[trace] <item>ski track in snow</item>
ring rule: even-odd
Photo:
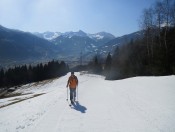
[[[34,84],[30,86],[26,85],[18,90],[24,93],[27,92],[31,92],[34,94],[38,94],[45,93],[45,94],[32,98],[23,101],[15,104],[0,108],[0,132],[49,132],[47,131],[54,132],[174,132],[175,130],[175,76],[155,77],[136,77],[122,80],[112,81],[104,80],[104,77],[95,75],[75,73],[79,79],[78,96],[79,101],[74,105],[70,107],[69,105],[70,101],[66,101],[67,95],[66,83],[70,73],[65,76],[44,84],[35,86]],[[2,99],[0,102],[5,104],[8,99]],[[24,95],[28,97],[32,95]]]

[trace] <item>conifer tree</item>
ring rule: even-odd
[[[105,66],[105,71],[109,72],[111,68],[112,61],[112,57],[110,53],[111,52],[109,52],[106,59]]]

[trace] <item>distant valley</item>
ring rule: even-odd
[[[46,62],[52,59],[63,60],[69,64],[73,64],[74,65],[79,64],[80,60],[80,56],[82,55],[83,61],[84,64],[88,63],[96,54],[104,58],[110,51],[112,54],[116,47],[124,43],[128,43],[132,39],[134,40],[143,36],[142,32],[137,32],[126,35],[120,37],[116,37],[109,33],[105,32],[101,32],[94,34],[89,34],[84,32],[80,30],[76,32],[64,32],[66,33],[56,32],[32,33],[11,29],[6,28],[0,25],[0,67],[8,67],[23,64],[33,64],[41,62]]]

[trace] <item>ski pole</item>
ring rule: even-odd
[[[66,99],[68,102],[68,86],[67,89],[67,99]]]
[[[77,87],[77,102],[78,100],[78,85]]]

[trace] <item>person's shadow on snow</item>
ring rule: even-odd
[[[72,108],[74,109],[81,112],[82,113],[86,113],[87,108],[86,107],[79,104],[79,102],[75,102],[77,103],[73,104],[74,107]]]

